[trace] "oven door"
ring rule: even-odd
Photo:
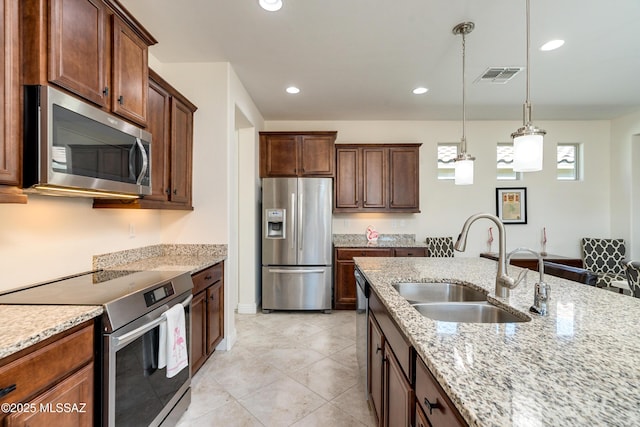
[[[104,425],[109,427],[146,426],[159,426],[167,418],[177,420],[190,402],[191,360],[191,294],[190,291],[175,298],[164,305],[112,333],[104,335],[104,402],[103,415],[106,419]],[[189,365],[172,378],[166,377],[166,367],[158,370],[158,357],[159,327],[164,321],[163,313],[176,304],[182,304],[185,308],[186,333]]]

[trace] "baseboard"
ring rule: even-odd
[[[241,304],[239,303],[237,307],[237,312],[240,314],[256,314],[257,312],[257,304],[253,303],[249,304]]]

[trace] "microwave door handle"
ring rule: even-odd
[[[142,157],[143,162],[142,169],[137,179],[136,183],[137,185],[141,185],[141,183],[148,169],[149,164],[148,161],[148,157],[143,145],[139,138],[136,137],[136,143],[140,150]]]
[[[129,174],[129,179],[133,180],[137,180],[134,172],[135,170],[135,153],[137,146],[138,145],[132,145],[130,149],[129,150],[128,162]]]

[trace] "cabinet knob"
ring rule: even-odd
[[[104,87],[103,92],[103,94],[105,97],[109,95],[109,87]]]
[[[440,409],[440,404],[436,402],[434,403],[429,402],[426,396],[424,399],[424,404],[429,410],[429,415],[432,415],[432,411],[435,409]]]
[[[379,346],[377,346],[376,351],[376,355],[380,350],[381,352],[381,347]]]
[[[174,195],[178,194],[177,193],[177,189],[174,189],[173,192]]]
[[[212,276],[209,274],[205,276],[205,280],[209,280],[212,279]]]
[[[124,97],[122,95],[118,97],[118,103],[121,105],[123,105],[124,101]]]
[[[214,301],[215,300],[215,296],[213,295],[211,295],[210,300]]]
[[[170,195],[171,191],[170,188],[166,188],[165,193],[168,195]]]

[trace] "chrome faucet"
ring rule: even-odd
[[[455,244],[454,249],[461,252],[465,252],[467,236],[471,225],[477,220],[483,218],[489,219],[495,223],[498,229],[499,248],[497,273],[495,287],[495,293],[497,297],[506,298],[509,296],[509,289],[515,288],[524,277],[519,277],[517,281],[508,276],[507,272],[506,239],[506,233],[502,221],[497,217],[493,215],[484,213],[479,213],[471,216],[466,220]]]
[[[541,254],[528,248],[521,247],[512,251],[507,255],[506,264],[508,265],[512,255],[518,252],[528,252],[537,257],[538,261],[539,281],[534,286],[534,305],[530,307],[530,311],[544,316],[548,315],[548,301],[550,297],[550,286],[544,282],[544,262]],[[521,273],[518,279],[518,282],[522,280],[529,270],[525,269]]]

